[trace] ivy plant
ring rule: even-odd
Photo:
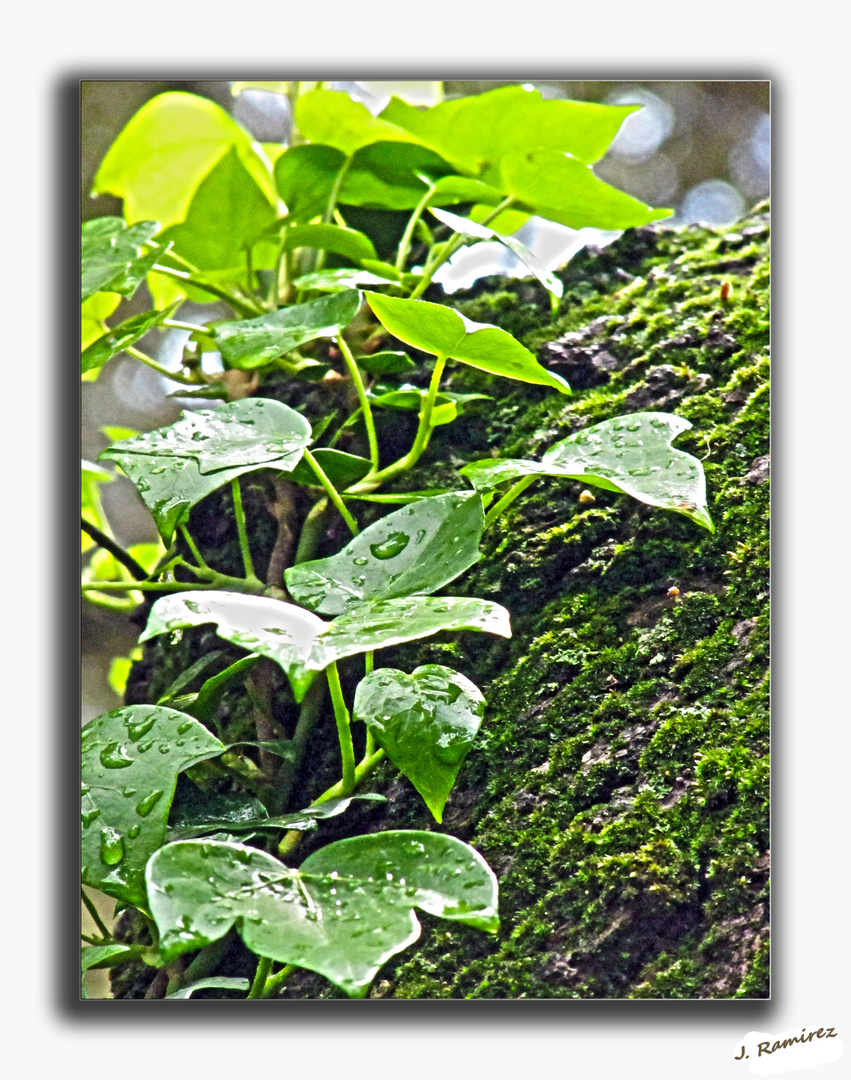
[[[216,399],[151,433],[116,432],[97,462],[83,463],[83,593],[89,602],[131,608],[148,601],[140,643],[173,653],[183,670],[157,699],[114,710],[89,722],[82,732],[82,882],[137,910],[151,933],[152,947],[117,943],[84,893],[101,933],[88,936],[81,970],[137,959],[163,972],[161,997],[186,998],[203,989],[258,998],[275,996],[297,968],[317,972],[352,998],[364,996],[381,965],[419,937],[418,910],[492,934],[499,932],[497,878],[474,847],[440,831],[379,831],[318,845],[299,862],[303,837],[382,798],[368,788],[379,764],[394,768],[417,790],[437,825],[488,710],[474,673],[433,664],[407,671],[381,665],[381,650],[441,633],[511,634],[509,612],[492,601],[451,594],[451,586],[479,559],[482,536],[531,483],[565,476],[676,513],[712,530],[701,463],[671,444],[690,424],[677,416],[648,411],[615,417],[556,442],[539,459],[492,457],[465,466],[449,489],[401,493],[393,487],[426,453],[432,434],[485,394],[453,394],[443,380],[452,363],[563,395],[571,388],[509,333],[423,297],[438,270],[461,245],[496,239],[521,256],[557,309],[562,285],[509,234],[531,214],[577,227],[628,228],[668,216],[603,183],[592,170],[633,108],[544,100],[537,91],[514,86],[420,110],[394,98],[378,117],[340,91],[289,85],[296,126],[289,146],[258,145],[218,104],[178,91],[154,97],[133,117],[108,151],[93,186],[123,200],[123,216],[89,220],[82,230],[83,376],[91,380],[119,353],[148,365],[190,394]],[[242,492],[260,476],[282,490],[291,542],[261,580]],[[130,479],[150,512],[162,544],[124,550],[115,540],[98,495],[116,467]],[[213,497],[232,514],[242,572],[193,537],[193,509]],[[340,778],[308,801],[303,794],[305,753],[326,713],[338,735],[327,765]],[[408,448],[394,456],[380,441],[377,409],[411,411],[416,415]],[[170,329],[189,333],[181,365],[168,370],[140,347],[152,333]],[[237,937],[257,957],[252,982],[218,971],[224,943]],[[220,646],[187,660],[181,641],[209,629]],[[185,301],[225,304],[205,323],[179,318]],[[144,284],[153,302],[149,310],[123,319],[121,305]],[[349,535],[336,552],[318,548],[334,521]],[[393,251],[387,251],[386,221],[408,215]],[[262,687],[275,684],[290,710],[283,722]],[[232,703],[247,698],[253,730],[247,732]],[[218,352],[223,371],[210,374],[201,358]],[[359,524],[371,502],[372,524]]]

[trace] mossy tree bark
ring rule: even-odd
[[[571,397],[501,381],[460,365],[451,374],[451,389],[494,395],[436,434],[426,456],[404,487],[458,486],[457,468],[484,455],[533,457],[570,432],[622,413],[648,409],[675,411],[695,425],[676,444],[704,461],[714,536],[683,519],[598,490],[593,503],[580,502],[578,483],[540,479],[485,535],[483,560],[445,591],[497,600],[512,612],[512,640],[468,634],[377,653],[377,664],[410,670],[422,663],[449,663],[479,684],[487,700],[485,721],[447,806],[443,824],[437,827],[410,784],[385,765],[372,784],[389,802],[328,822],[302,846],[303,852],[351,833],[389,828],[439,828],[476,845],[499,877],[502,930],[495,938],[425,917],[421,942],[385,966],[372,990],[372,997],[474,998],[768,997],[768,436],[768,207],[764,204],[733,228],[633,229],[604,251],[584,251],[561,274],[566,291],[557,320],[551,323],[547,299],[535,282],[490,278],[445,300],[475,320],[497,323],[517,336],[575,388]],[[261,571],[303,507],[280,508],[271,485],[247,500]],[[335,779],[331,713],[321,722],[293,805],[302,805]],[[152,700],[185,663],[154,642],[132,676],[127,701]],[[219,504],[197,509],[195,524],[208,551],[234,545]],[[297,972],[280,992],[283,997],[339,996],[325,980]],[[285,688],[268,691],[282,735],[292,723]],[[406,449],[399,414],[383,415],[383,439]],[[347,537],[330,518],[319,554],[331,554]],[[200,630],[191,641],[196,652],[228,646]],[[340,665],[349,694],[363,668]],[[317,388],[305,411],[328,409]]]

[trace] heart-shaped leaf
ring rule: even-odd
[[[202,724],[185,714],[167,708],[152,706],[132,706],[111,711],[90,721],[82,730],[82,882],[135,906],[145,906],[144,868],[152,853],[162,845],[178,773],[199,761],[221,754],[225,748]]]
[[[284,308],[252,319],[221,323],[210,329],[223,357],[230,366],[246,370],[262,366],[302,344],[321,337],[333,337],[342,331],[356,316],[360,302],[358,290],[347,290],[337,294]]]
[[[343,658],[411,641],[443,631],[476,630],[511,637],[508,612],[498,604],[476,598],[416,596],[363,603],[328,624],[306,609],[269,598],[224,591],[212,591],[175,593],[155,601],[140,642],[180,628],[215,623],[218,636],[252,652],[272,659],[287,673],[297,702],[302,700],[316,672]]]
[[[523,382],[551,386],[563,393],[571,393],[567,382],[559,376],[544,369],[532,354],[508,333],[492,325],[477,323],[446,307],[424,301],[395,298],[371,292],[365,292],[368,303],[379,320],[397,338],[424,351],[455,359],[486,371]]]
[[[81,297],[83,301],[102,290],[131,297],[160,255],[160,249],[146,255],[141,252],[159,230],[160,226],[157,221],[141,221],[129,228],[121,217],[102,217],[82,224],[82,264]]]
[[[337,490],[342,490],[359,481],[371,471],[372,465],[369,459],[328,448],[320,448],[313,451],[313,456],[326,476]],[[288,476],[293,482],[310,486],[318,486],[319,482],[316,473],[303,459]]]
[[[461,765],[474,740],[483,715],[484,699],[477,687],[466,677],[440,664],[417,667],[410,676],[399,670],[384,668],[370,673],[358,684],[354,704],[353,717],[366,723],[390,759],[415,786],[438,822]]]
[[[160,932],[160,951],[166,960],[216,941],[235,925],[245,944],[258,955],[320,973],[353,997],[363,997],[380,966],[419,937],[420,927],[413,907],[490,932],[497,932],[497,882],[491,870],[475,850],[455,838],[424,832],[385,832],[331,844],[310,856],[299,870],[290,869],[267,853],[238,844],[212,841],[182,841],[163,848],[148,862],[147,877],[150,908]]]
[[[325,213],[337,178],[347,159],[342,151],[331,146],[318,144],[312,145],[301,144],[287,149],[276,161],[274,173],[279,194],[287,206],[289,220],[296,222],[309,222],[312,218]]]
[[[85,350],[89,345],[110,331],[104,320],[109,317],[121,302],[121,296],[115,293],[103,292],[98,292],[83,301],[81,307],[81,350]]]
[[[341,184],[339,199],[341,204],[392,210],[411,210],[419,204],[427,190],[427,184],[420,179],[421,175],[437,178],[453,173],[452,166],[432,151],[422,146],[390,141],[379,141],[355,151]],[[462,201],[452,195],[447,201]]]
[[[671,446],[672,441],[692,425],[686,420],[673,414],[644,412],[625,415],[584,429],[551,447],[540,462],[522,459],[486,460],[472,463],[460,470],[478,491],[487,491],[505,481],[531,475],[565,476],[608,490],[626,494],[650,505],[680,513],[714,533],[714,526],[707,511],[704,469],[696,458]]]
[[[325,250],[341,255],[357,264],[363,259],[377,259],[377,255],[372,241],[363,233],[357,230],[324,223],[291,226],[287,231],[284,243],[284,250],[289,251],[304,247]]]
[[[171,316],[179,305],[179,301],[163,311],[149,311],[126,320],[89,345],[81,354],[81,369],[83,373],[102,367],[107,361],[146,335],[149,331],[158,326]]]
[[[313,90],[299,97],[296,106],[296,122],[301,135],[311,143],[319,143],[337,148],[347,155],[351,155],[361,147],[378,141],[417,142],[415,138],[407,131],[372,115],[365,105],[354,100],[346,92],[331,90]]]
[[[460,575],[480,558],[478,547],[484,526],[481,498],[477,494],[455,493],[422,500],[388,515],[353,538],[343,551],[328,558],[301,563],[285,570],[286,587],[296,602],[320,614],[339,615],[363,601],[432,593]]]

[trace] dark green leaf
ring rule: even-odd
[[[142,946],[133,946],[115,943],[107,945],[85,947],[81,949],[81,973],[84,974],[88,970],[112,967],[132,957],[138,957],[146,948]]]
[[[372,241],[363,233],[351,228],[344,228],[330,224],[310,224],[291,226],[287,231],[284,244],[285,250],[290,251],[304,247],[326,250],[342,256],[357,264],[363,259],[376,259],[377,255]]]
[[[287,814],[270,817],[264,812],[255,817],[234,819],[228,816],[218,819],[211,817],[195,823],[188,823],[173,827],[173,835],[175,839],[187,839],[210,834],[223,830],[233,833],[238,833],[268,829],[275,830],[312,831],[316,829],[318,821],[328,819],[340,815],[348,808],[352,801],[386,802],[386,798],[380,794],[368,793],[333,799],[322,803],[309,806],[300,811]]]
[[[342,490],[360,480],[371,471],[372,465],[368,459],[328,448],[320,448],[313,451],[313,455],[322,470],[337,490]],[[319,480],[310,466],[303,459],[287,477],[297,483],[312,486],[319,486]]]
[[[318,145],[300,145],[287,149],[275,163],[275,179],[279,193],[288,208],[288,221],[305,222],[326,212],[336,179],[346,160],[346,154],[332,146]]]
[[[358,684],[354,704],[353,717],[366,723],[390,759],[415,786],[438,822],[442,820],[443,809],[460,767],[476,735],[483,715],[484,699],[477,687],[464,676],[440,665],[428,665],[417,668],[411,675],[392,669],[380,669],[369,674]]]
[[[407,343],[428,352],[459,360],[477,368],[520,381],[553,387],[564,393],[570,393],[569,385],[559,376],[544,369],[530,352],[508,333],[494,326],[473,322],[454,310],[425,301],[394,298],[371,292],[365,292],[368,303],[379,320],[394,336]]]
[[[374,375],[400,374],[415,369],[416,365],[405,352],[398,351],[383,351],[357,357],[357,362],[360,368]]]
[[[480,558],[478,547],[484,526],[484,518],[480,496],[455,493],[422,500],[388,515],[353,538],[342,552],[330,557],[298,564],[285,570],[286,587],[296,602],[322,615],[339,615],[363,601],[432,593],[460,575]]]
[[[374,143],[358,150],[353,156],[340,188],[339,202],[344,205],[362,206],[388,210],[409,210],[418,206],[429,186],[419,178],[420,173],[436,179],[452,172],[452,167],[438,155],[422,146],[391,141]],[[453,198],[448,201],[460,201]]]
[[[175,312],[179,302],[162,311],[150,311],[126,320],[90,345],[81,354],[81,369],[83,373],[101,367],[110,359],[143,337],[152,329],[160,325]]]
[[[302,344],[320,337],[333,337],[344,329],[356,315],[360,302],[360,294],[355,290],[348,290],[335,295],[280,309],[275,312],[252,319],[221,323],[213,327],[213,334],[224,358],[230,366],[245,369],[260,367]]]
[[[450,489],[444,488],[433,488],[425,490],[401,493],[386,493],[357,495],[353,494],[347,495],[347,498],[370,502],[383,505],[404,505],[437,495],[447,494],[451,493]]]
[[[204,791],[185,778],[178,785],[168,818],[168,825],[171,832],[183,835],[193,830],[216,831],[213,827],[205,828],[212,823],[218,828],[233,829],[240,826],[251,825],[269,817],[264,805],[250,795],[237,792],[220,793]]]
[[[320,973],[354,997],[362,997],[382,964],[417,939],[421,929],[412,908],[496,933],[497,882],[491,870],[474,849],[453,838],[425,832],[386,832],[331,844],[309,857],[300,870],[290,869],[267,853],[238,844],[209,841],[182,841],[165,847],[150,860],[147,873],[151,910],[160,932],[160,949],[166,960],[219,939],[235,925],[246,946],[259,955]]]
[[[82,268],[81,297],[83,301],[99,291],[107,291],[131,297],[158,257],[158,251],[152,256],[143,254],[143,248],[160,229],[157,221],[143,221],[129,227],[121,217],[103,217],[82,224]]]
[[[82,730],[82,882],[118,899],[145,908],[144,869],[148,858],[164,841],[166,824],[178,773],[196,763],[222,753],[226,747],[195,719],[171,709],[153,706],[132,706],[111,711],[89,722]]]
[[[171,993],[166,995],[166,999],[189,999],[195,991],[205,989],[227,989],[247,992],[250,986],[248,978],[212,976],[196,981]]]
[[[505,481],[528,475],[564,476],[615,492],[627,494],[647,504],[680,513],[711,531],[715,529],[706,507],[705,477],[701,463],[691,455],[673,448],[671,444],[680,433],[691,428],[689,421],[671,414],[645,412],[625,415],[587,428],[554,445],[545,453],[541,462],[520,459],[486,460],[472,463],[460,470],[478,491],[486,491]]]

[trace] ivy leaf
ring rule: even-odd
[[[311,142],[335,147],[348,156],[360,148],[379,141],[416,142],[416,138],[407,131],[372,115],[365,105],[353,100],[346,92],[330,90],[314,90],[300,96],[296,104],[295,116],[298,129],[304,138]]]
[[[326,250],[342,256],[358,264],[362,259],[378,259],[373,243],[363,232],[350,228],[345,228],[335,225],[318,223],[314,224],[290,226],[287,231],[284,243],[284,250],[289,251],[304,247]]]
[[[203,760],[221,754],[226,748],[204,726],[185,714],[167,708],[152,706],[132,706],[107,712],[88,723],[82,730],[82,882],[120,900],[145,908],[144,869],[151,854],[164,843],[167,819],[179,772]]]
[[[585,429],[555,444],[545,453],[541,462],[520,459],[488,460],[471,463],[460,470],[478,491],[487,491],[505,481],[531,475],[564,476],[608,490],[629,495],[647,504],[680,513],[714,533],[714,527],[706,507],[705,478],[702,465],[696,458],[671,446],[674,439],[692,426],[687,420],[673,414],[640,412],[609,420]]]
[[[81,369],[83,373],[100,368],[109,360],[143,337],[152,329],[160,325],[174,313],[179,304],[179,301],[163,311],[150,311],[127,319],[88,346],[81,354]]]
[[[441,823],[443,809],[463,761],[473,742],[483,715],[484,699],[478,688],[466,677],[442,665],[427,665],[416,668],[411,675],[392,669],[380,669],[369,674],[357,685],[352,718],[365,722],[390,759],[411,782],[422,796],[436,820]]]
[[[371,471],[372,465],[368,459],[329,448],[320,448],[313,451],[313,456],[336,490],[342,490],[360,480]],[[318,486],[319,482],[315,473],[303,459],[290,474],[286,477],[296,483],[311,486]]]
[[[408,344],[427,352],[452,358],[489,372],[520,381],[553,387],[564,393],[571,393],[567,382],[559,376],[544,369],[532,354],[508,333],[492,325],[473,322],[454,310],[424,301],[395,298],[367,291],[365,297],[376,316],[391,334]]]
[[[420,926],[413,909],[417,907],[438,916],[496,933],[497,882],[491,870],[474,849],[451,837],[415,831],[381,833],[330,844],[308,858],[299,870],[291,869],[264,852],[238,844],[213,841],[185,841],[171,844],[156,853],[147,866],[149,905],[160,932],[160,950],[166,961],[219,939],[235,925],[246,946],[258,955],[320,973],[353,997],[363,997],[381,964],[419,938]]]
[[[99,291],[106,291],[130,297],[162,253],[160,249],[148,254],[142,254],[144,247],[161,228],[157,221],[141,221],[129,228],[121,217],[102,217],[82,224],[81,254],[82,258],[81,298],[83,302]]]
[[[334,295],[284,308],[252,319],[221,323],[209,329],[229,366],[245,370],[260,367],[302,344],[321,337],[333,337],[339,333],[354,319],[360,305],[360,293],[355,290],[347,290]]]
[[[513,237],[504,235],[460,216],[432,207],[430,212],[442,222],[461,235],[473,242],[484,240],[494,240],[502,244],[521,260],[552,296],[557,299],[562,298],[564,289],[562,282],[551,272],[547,270],[532,252],[523,244]]]
[[[225,591],[179,592],[161,598],[154,603],[141,642],[176,629],[214,623],[221,638],[274,661],[287,673],[297,702],[302,700],[316,673],[339,659],[427,637],[442,631],[479,630],[509,638],[511,634],[508,612],[498,604],[476,598],[419,596],[364,602],[328,624],[306,609],[269,598]]]
[[[388,515],[353,538],[343,551],[331,557],[301,563],[285,570],[286,587],[295,601],[311,610],[323,615],[339,615],[363,601],[432,593],[460,575],[481,557],[478,548],[484,526],[482,503],[479,494],[453,493],[419,501]]]
[[[289,220],[296,222],[306,222],[317,216],[325,213],[337,178],[346,161],[346,155],[336,147],[317,144],[290,147],[276,160],[274,172],[277,189],[287,207]]]
[[[150,100],[133,117],[110,147],[95,178],[92,193],[108,193],[124,199],[124,216],[129,221],[151,218],[160,221],[164,229],[185,220],[192,200],[201,183],[228,151],[233,149],[272,207],[276,206],[277,199],[268,162],[256,150],[249,135],[219,106],[207,98],[183,92],[166,92]]]
[[[195,991],[205,989],[228,989],[247,992],[250,986],[250,982],[247,978],[211,976],[196,981],[171,993],[166,995],[166,999],[189,999]]]

